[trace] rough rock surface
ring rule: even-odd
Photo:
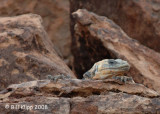
[[[75,30],[75,34],[73,42],[75,47],[73,48],[74,56],[74,63],[76,72],[80,74],[91,68],[92,65],[96,62],[103,59],[110,58],[120,58],[124,60],[128,61],[131,66],[131,68],[128,75],[133,77],[133,78],[136,82],[141,83],[145,85],[150,88],[152,88],[157,91],[160,92],[160,82],[159,84],[160,76],[160,54],[142,45],[136,41],[127,36],[121,28],[109,19],[105,17],[96,15],[96,14],[89,12],[86,10],[78,10],[77,12],[73,13],[73,17],[74,17],[77,23],[74,28]],[[81,64],[77,64],[78,61]]]
[[[69,80],[59,80],[55,82],[48,80],[39,80],[35,81],[25,82],[21,84],[15,84],[11,85],[6,89],[0,92],[0,111],[7,113],[16,112],[20,113],[25,112],[30,113],[30,112],[38,114],[39,113],[49,113],[68,114],[81,113],[85,114],[114,113],[153,113],[160,113],[160,98],[158,93],[140,84],[127,84],[115,82],[114,80],[97,81],[93,80],[87,80],[71,79]],[[38,107],[42,110],[37,109],[37,105],[42,105],[42,107]],[[8,109],[5,109],[5,105],[9,105]],[[26,108],[22,107],[21,110],[19,106],[26,106]],[[28,105],[28,110],[26,109]]]
[[[48,34],[50,39],[51,39],[55,46],[54,47],[56,52],[64,59],[67,64],[69,64],[71,56],[70,48],[71,40],[69,28],[69,1],[67,0],[0,0],[0,16],[15,16],[28,13],[32,13],[37,14],[41,16],[43,20],[44,27]]]
[[[86,0],[88,1],[82,0],[70,0],[70,8],[72,13],[78,9],[86,8],[84,9],[86,9],[100,15],[105,16],[112,20],[117,24],[131,37],[138,40],[139,41],[143,44],[159,52],[160,52],[160,45],[159,47],[160,41],[160,0],[101,0],[100,2],[96,0]]]
[[[71,77],[75,77],[71,71],[67,66],[57,55],[53,48],[53,44],[52,43],[48,37],[42,25],[42,20],[40,16],[32,14],[25,15],[14,17],[6,17],[0,18],[0,80],[0,89],[6,87],[10,84],[23,82],[28,80],[43,79],[46,77],[44,76],[49,74],[53,75],[59,74],[70,75]]]

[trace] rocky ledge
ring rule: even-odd
[[[66,114],[73,113],[71,114],[80,113],[87,114],[87,113],[91,114],[104,113],[144,113],[142,112],[149,113],[159,113],[160,105],[160,96],[157,92],[145,87],[141,84],[136,84],[126,83],[126,84],[118,82],[112,79],[102,80],[89,80],[69,79],[64,80],[58,80],[57,82],[50,80],[41,80],[26,82],[19,84],[13,84],[4,90],[0,92],[0,111],[8,113],[14,112],[19,113],[38,113],[53,113]],[[28,110],[23,107],[17,107],[17,109],[12,109],[11,106],[15,107],[18,106],[28,106]],[[37,109],[37,105],[40,105],[42,109],[40,110]],[[10,106],[7,111],[5,108],[6,105]]]

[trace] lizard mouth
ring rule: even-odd
[[[131,68],[128,66],[124,66],[119,68],[118,69],[125,71],[127,71]]]
[[[91,73],[89,72],[85,72],[87,73],[83,74],[83,77],[86,78],[90,78],[91,77]]]

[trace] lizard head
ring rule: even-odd
[[[87,78],[90,79],[104,79],[109,78],[113,76],[120,76],[125,74],[123,73],[126,73],[130,68],[130,66],[127,61],[126,61],[119,59],[105,59],[103,60],[98,62],[94,64],[92,68],[83,75],[83,76],[86,80]]]

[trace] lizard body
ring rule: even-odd
[[[103,60],[102,60],[94,64],[92,68],[85,73],[83,75],[84,78],[82,79],[88,79],[99,80],[103,80],[111,78],[118,80],[122,82],[134,82],[132,78],[133,77],[128,77],[123,75],[128,72],[130,68],[130,66],[127,61],[126,61],[119,59],[105,59]],[[72,78],[70,76],[66,76],[62,74],[63,75],[51,76],[53,75],[48,75],[48,79],[56,81],[59,79],[68,79]]]
[[[130,66],[127,61],[126,61],[119,59],[106,59],[102,60],[94,64],[92,68],[85,73],[84,72],[83,78],[84,76],[84,79],[102,80],[112,78],[119,80],[123,82],[125,82],[129,81],[134,82],[132,78],[130,77],[124,76],[124,74],[128,72],[130,68]]]

